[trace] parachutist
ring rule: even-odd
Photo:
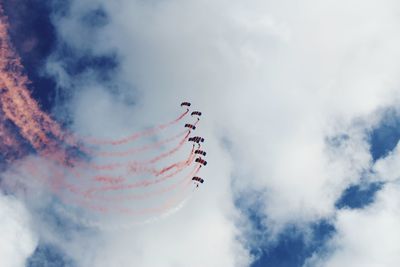
[[[197,182],[200,183],[204,183],[204,180],[201,178],[196,176],[192,178],[192,180]]]
[[[204,142],[204,138],[197,136],[193,137],[192,137],[187,140],[190,141],[197,143]]]
[[[203,164],[203,166],[206,166],[207,165],[207,161],[206,161],[200,157],[198,158],[196,158],[195,162],[197,162],[201,164]]]
[[[191,103],[189,102],[182,102],[181,104],[182,108],[184,106],[190,107],[191,105]]]
[[[191,124],[185,124],[185,126],[183,127],[188,128],[193,130],[197,129],[195,128],[197,127]]]
[[[199,154],[205,156],[206,156],[207,153],[205,151],[197,149],[196,151],[195,149],[195,154]]]
[[[198,115],[196,116],[201,116],[202,114],[202,112],[198,111],[193,111],[191,114],[191,116]]]

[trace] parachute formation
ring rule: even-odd
[[[13,49],[8,36],[8,24],[0,6],[0,152],[0,167],[3,171],[8,169],[1,178],[0,189],[23,195],[32,195],[44,189],[56,198],[62,208],[80,217],[86,216],[88,220],[112,220],[125,216],[139,221],[165,213],[176,208],[190,196],[192,187],[196,188],[205,181],[197,175],[207,163],[201,156],[205,157],[206,153],[203,149],[204,138],[200,136],[192,136],[200,121],[201,111],[190,112],[191,102],[182,102],[181,105],[185,110],[173,120],[149,128],[118,139],[107,139],[79,136],[63,128],[41,109],[38,104],[31,96],[28,88],[29,80],[25,74],[20,59]]]

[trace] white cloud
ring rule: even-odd
[[[348,183],[358,178],[353,169],[360,170],[369,166],[368,146],[361,129],[351,139],[346,149],[353,149],[348,156],[354,157],[352,166],[348,166],[349,159],[340,159],[339,152],[332,161],[324,143],[326,135],[348,130],[348,124],[356,117],[370,115],[375,109],[392,103],[399,80],[396,74],[400,63],[392,60],[400,55],[398,48],[400,37],[397,33],[396,2],[354,1],[350,4],[344,2],[330,1],[323,4],[316,1],[307,1],[299,5],[287,1],[275,4],[262,1],[238,2],[216,1],[210,2],[164,1],[147,4],[132,1],[112,2],[102,2],[111,16],[111,24],[101,31],[102,40],[107,40],[108,49],[116,49],[122,59],[122,70],[117,78],[137,86],[141,96],[141,113],[147,110],[160,110],[160,114],[168,106],[164,103],[177,103],[182,99],[193,99],[206,113],[211,127],[223,127],[239,153],[240,165],[252,170],[251,179],[245,179],[251,184],[269,188],[271,195],[267,207],[268,214],[273,218],[284,221],[293,217],[323,216],[332,212],[333,202]],[[74,43],[79,39],[74,34],[67,39]],[[152,112],[147,119],[157,117],[156,112]],[[63,24],[62,28],[69,29],[71,24]],[[102,44],[95,52],[104,51]],[[333,166],[339,159],[342,163]]]
[[[0,252],[1,265],[9,267],[20,267],[25,266],[25,261],[32,253],[36,247],[37,243],[37,235],[32,231],[30,215],[22,203],[13,197],[0,194],[0,227],[1,231]]]
[[[201,128],[208,141],[210,167],[202,173],[209,180],[203,191],[172,219],[175,223],[149,226],[142,232],[136,229],[129,238],[105,237],[111,246],[99,249],[87,264],[98,263],[105,257],[109,260],[152,266],[151,252],[159,256],[164,266],[186,265],[189,261],[192,266],[243,266],[249,261],[247,253],[235,238],[236,234],[230,177],[234,169],[242,174],[234,191],[247,187],[254,187],[265,191],[265,211],[271,231],[278,231],[287,222],[307,222],[334,215],[334,202],[348,185],[359,181],[361,173],[371,167],[371,158],[365,132],[377,119],[376,110],[397,103],[399,80],[400,58],[399,7],[396,1],[358,0],[350,1],[259,1],[255,0],[243,2],[222,0],[208,1],[92,1],[74,1],[69,18],[55,19],[60,37],[77,50],[97,54],[116,50],[121,66],[113,81],[123,99],[136,95],[138,104],[135,108],[117,101],[106,93],[99,95],[98,90],[107,90],[108,84],[103,84],[91,73],[69,79],[62,70],[62,63],[52,60],[49,71],[56,69],[63,85],[75,84],[77,101],[73,103],[75,129],[80,132],[99,132],[108,136],[121,135],[131,127],[125,121],[134,121],[139,125],[162,120],[171,114],[171,107],[183,100],[190,100],[206,114]],[[98,30],[86,30],[79,19],[90,8],[99,5],[105,8],[110,18],[110,24]],[[234,161],[222,151],[220,137],[227,137],[231,142]],[[349,135],[337,147],[327,146],[326,139],[339,134]],[[197,243],[206,248],[201,256],[184,253],[187,248],[195,249]],[[195,209],[201,218],[192,222],[191,209]],[[160,251],[160,245],[174,244],[165,253]],[[187,220],[195,225],[191,237]],[[128,245],[140,241],[133,252]],[[221,235],[213,234],[215,229],[225,229]],[[100,118],[95,114],[108,114]],[[148,233],[158,233],[154,238]],[[86,112],[90,108],[97,112]]]
[[[393,266],[397,266],[400,260],[400,247],[398,240],[400,233],[399,227],[400,223],[400,188],[398,184],[387,184],[383,190],[378,193],[375,203],[362,210],[343,210],[338,212],[335,225],[337,233],[328,244],[329,251],[327,255],[314,255],[305,266],[319,266],[334,267],[338,266],[371,267],[385,266],[389,267]]]
[[[373,170],[373,174],[371,174],[371,180],[387,182],[385,181],[399,181],[400,177],[399,167],[400,165],[400,147],[398,144],[387,156],[378,160],[375,164]]]

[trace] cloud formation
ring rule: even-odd
[[[328,253],[319,255],[314,255],[304,266],[324,266],[328,267],[343,266],[353,266],[358,267],[364,266],[368,267],[389,266],[396,266],[400,260],[399,256],[400,248],[398,242],[400,218],[399,214],[400,200],[400,189],[398,184],[389,184],[377,194],[375,203],[362,210],[346,210],[339,211],[335,222],[337,233],[335,237],[328,242]]]
[[[208,137],[209,162],[213,164],[203,174],[209,179],[203,190],[189,201],[186,207],[172,217],[147,225],[115,233],[101,232],[102,246],[96,246],[96,237],[86,255],[73,255],[82,266],[109,266],[111,261],[120,265],[161,266],[248,266],[252,259],[241,232],[244,221],[233,202],[237,193],[249,188],[261,191],[264,222],[272,240],[287,224],[305,224],[332,217],[339,234],[330,242],[343,248],[344,254],[363,243],[340,237],[351,232],[360,220],[373,223],[384,216],[382,226],[397,220],[390,210],[368,213],[374,205],[388,206],[392,201],[381,200],[382,195],[394,196],[389,189],[382,190],[376,203],[362,211],[349,210],[335,211],[335,202],[349,185],[359,183],[372,168],[378,176],[370,175],[366,179],[394,181],[394,171],[384,165],[396,166],[398,160],[394,154],[384,162],[373,165],[368,136],[370,128],[379,123],[381,109],[398,104],[399,69],[400,43],[397,1],[329,1],[307,0],[300,4],[293,1],[270,2],[254,0],[245,2],[221,0],[211,1],[112,1],[71,1],[71,6],[55,13],[53,18],[60,42],[59,48],[47,62],[47,72],[56,78],[60,87],[71,100],[65,107],[73,130],[80,133],[99,133],[105,137],[119,137],[130,131],[165,119],[172,106],[189,99],[208,116],[201,132]],[[70,69],[71,58],[100,58],[118,62],[110,67],[113,71],[100,70],[95,66],[76,73]],[[309,264],[340,266],[346,255],[335,251],[328,257],[310,259]],[[363,263],[365,250],[361,249],[353,264]],[[81,239],[76,238],[69,246],[76,247]],[[383,252],[378,258],[387,256]]]
[[[356,1],[344,8],[344,2],[330,1],[323,4],[316,1],[307,1],[298,6],[288,0],[279,4],[253,0],[245,4],[223,1],[195,3],[190,1],[164,1],[147,3],[127,1],[112,3],[105,1],[87,1],[83,3],[74,2],[69,16],[58,21],[59,32],[64,41],[72,47],[97,55],[115,50],[120,60],[120,71],[114,78],[123,95],[127,96],[134,91],[139,95],[140,111],[147,111],[149,121],[158,115],[151,110],[163,110],[168,102],[177,102],[181,99],[193,99],[208,112],[213,127],[218,126],[216,131],[228,135],[242,163],[239,168],[251,170],[250,184],[269,187],[279,210],[274,211],[271,203],[269,214],[284,212],[289,217],[297,210],[309,210],[310,214],[328,213],[332,202],[349,181],[348,175],[353,166],[343,166],[347,161],[339,158],[339,153],[330,158],[325,142],[327,137],[348,133],[351,139],[343,149],[362,166],[368,166],[368,144],[363,132],[372,122],[368,122],[359,129],[350,128],[357,118],[371,115],[376,109],[396,103],[398,79],[396,75],[400,63],[391,59],[399,57],[398,44],[400,40],[396,30],[397,20],[395,13],[396,2]],[[88,34],[88,38],[79,38],[85,28],[79,21],[93,7],[102,7],[109,18],[109,24]],[[331,166],[334,160],[341,160],[340,168],[348,168],[345,173],[337,173]],[[324,201],[329,194],[333,197],[319,208],[315,204]],[[302,190],[292,190],[299,185]],[[301,202],[305,209],[298,209]],[[290,5],[297,9],[286,9]],[[96,40],[99,45],[91,45]]]
[[[0,245],[0,253],[1,263],[3,266],[16,267],[21,267],[25,266],[25,260],[29,257],[36,247],[39,238],[32,228],[30,214],[21,202],[13,197],[0,194],[0,226],[2,230],[2,235]]]

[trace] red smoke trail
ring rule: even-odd
[[[0,6],[0,86],[1,90],[0,99],[5,116],[20,128],[22,136],[28,140],[34,148],[39,150],[56,144],[47,136],[50,134],[55,137],[72,145],[76,145],[79,138],[64,134],[59,125],[50,118],[46,113],[42,112],[37,103],[30,95],[28,88],[29,80],[27,76],[23,74],[23,68],[19,57],[12,48],[8,35],[8,25],[6,17],[3,15],[3,11]],[[172,121],[118,140],[102,140],[91,138],[84,140],[85,142],[100,145],[118,145],[133,141],[141,137],[148,136],[177,123],[181,120],[188,114],[189,110],[187,110],[177,118]]]
[[[185,194],[186,194],[185,190],[192,184],[191,180],[187,180],[187,182],[184,187],[185,188],[179,192],[182,194],[174,195],[168,199],[164,205],[156,207],[150,208],[144,208],[139,210],[135,210],[128,208],[121,208],[116,211],[129,215],[133,216],[155,214],[161,214],[168,211],[173,208],[176,207],[185,200]]]
[[[21,135],[30,142],[33,147],[37,149],[43,149],[52,143],[47,136],[47,132],[51,133],[55,136],[61,136],[60,127],[51,120],[49,116],[41,111],[38,105],[30,96],[28,88],[29,81],[26,75],[23,74],[23,68],[19,57],[12,48],[8,35],[8,26],[7,19],[3,14],[2,8],[0,6],[0,101],[2,110],[6,118],[14,123],[20,130]]]
[[[186,139],[188,131],[186,130],[172,137],[162,140],[146,145],[140,147],[134,148],[124,151],[118,151],[98,152],[85,148],[86,149],[82,151],[85,152],[85,153],[95,157],[124,157],[133,155],[140,152],[144,152],[148,150],[159,148],[164,145],[168,143],[172,142],[179,138],[179,137],[184,136],[183,140],[184,139]]]
[[[105,213],[122,213],[128,215],[134,216],[141,215],[162,213],[167,211],[172,208],[177,206],[184,200],[185,190],[192,184],[191,177],[197,173],[200,170],[201,166],[196,166],[194,170],[188,175],[183,180],[184,184],[184,188],[180,192],[182,193],[177,195],[173,195],[167,200],[165,204],[157,207],[138,209],[140,210],[135,210],[128,208],[124,208],[112,206],[102,206],[96,205],[91,202],[87,200],[70,200],[70,204],[77,204],[84,207],[96,212]],[[147,198],[149,195],[144,194],[137,199]],[[115,203],[111,202],[110,204]]]
[[[102,197],[97,196],[94,192],[104,191],[97,188],[85,192],[79,187],[67,183],[67,179],[62,169],[58,169],[55,165],[46,162],[46,166],[32,162],[28,162],[27,165],[28,174],[36,176],[36,181],[41,181],[45,184],[49,184],[51,190],[61,198],[65,204],[80,204],[80,206],[98,212],[118,212],[131,215],[148,214],[164,211],[178,204],[182,201],[179,197],[172,198],[180,201],[170,200],[168,201],[168,205],[164,205],[160,207],[143,209],[141,210],[135,211],[125,208],[111,208],[104,206],[99,206],[93,203],[88,202],[88,199],[92,199],[92,201],[105,201]],[[190,173],[177,183],[154,192],[132,195],[113,200],[109,199],[111,205],[117,204],[116,201],[120,202],[126,200],[142,200],[153,196],[157,196],[172,191],[186,181],[189,181],[184,188],[188,186],[191,181],[190,178],[197,174],[201,167],[201,165],[197,165]],[[164,181],[175,174],[175,173],[150,181],[146,181],[141,185],[146,186]],[[83,197],[84,200],[75,199],[68,195],[64,195],[62,190],[67,190],[75,195]],[[127,188],[125,184],[123,188],[114,188],[113,191],[121,190]],[[194,159],[193,155],[187,164],[190,165]],[[39,170],[39,166],[45,170],[44,174]],[[131,185],[127,187],[130,189],[136,187]]]
[[[160,183],[175,176],[177,174],[181,172],[184,168],[189,166],[193,161],[194,159],[193,153],[192,151],[192,156],[184,162],[179,163],[174,165],[177,169],[176,171],[167,175],[151,180],[146,180],[138,181],[134,183],[126,184],[121,184],[105,186],[90,189],[84,194],[89,197],[93,194],[93,193],[98,192],[122,190],[132,189],[142,187],[146,187]]]
[[[198,165],[186,176],[174,183],[166,187],[159,189],[159,190],[146,193],[138,194],[130,194],[126,196],[119,196],[113,197],[99,196],[95,195],[91,197],[97,200],[108,201],[116,201],[120,202],[121,201],[136,200],[140,200],[151,197],[158,196],[162,194],[170,192],[174,190],[178,187],[182,185],[182,183],[187,182],[189,178],[191,182],[191,178],[197,175],[201,168],[201,165]]]
[[[12,133],[12,132],[9,126],[8,127],[4,118],[4,114],[3,114],[0,109],[0,149],[1,153],[0,158],[6,162],[7,163],[9,163],[21,156],[24,151],[23,150],[20,143],[17,139],[16,135]]]
[[[0,115],[0,145],[2,145],[10,147],[18,147],[19,145],[19,143],[7,128],[3,117],[2,116],[1,112]]]
[[[141,132],[136,133],[132,135],[121,139],[113,140],[104,140],[92,138],[84,138],[84,142],[89,144],[102,145],[119,145],[134,141],[142,137],[149,136],[155,134],[161,130],[166,129],[166,128],[175,124],[182,120],[189,112],[188,108],[186,111],[182,113],[179,117],[175,119],[170,122],[156,126],[150,129],[145,130]]]
[[[29,90],[29,79],[24,73],[20,59],[12,47],[8,34],[8,22],[0,5],[0,151],[7,162],[25,153],[19,140],[12,132],[12,128],[18,128],[20,136],[28,141],[45,163],[37,164],[30,161],[26,162],[25,170],[30,179],[23,181],[27,184],[35,182],[47,186],[55,194],[67,204],[76,201],[70,197],[77,197],[84,207],[88,207],[102,211],[117,211],[130,214],[134,213],[139,214],[166,210],[175,201],[169,200],[164,206],[134,211],[123,208],[112,208],[96,206],[86,201],[107,201],[100,196],[94,193],[99,192],[128,190],[147,187],[163,182],[176,176],[190,166],[195,160],[194,145],[187,159],[181,160],[159,169],[154,166],[158,162],[169,158],[183,148],[191,132],[185,131],[171,137],[166,138],[156,142],[122,151],[102,151],[104,147],[121,145],[138,140],[140,138],[155,135],[181,121],[189,113],[188,109],[172,121],[141,131],[120,139],[113,140],[79,137],[71,133],[64,132],[59,125],[47,114],[41,110],[39,105],[32,97]],[[158,149],[178,139],[179,143],[167,151],[142,161],[130,161],[126,163],[118,163],[99,165],[86,162],[82,159],[69,153],[67,149],[74,149],[85,154],[89,157],[126,157],[146,151]],[[188,180],[187,186],[191,183],[189,179],[201,169],[198,165],[189,175],[178,181],[155,191],[139,194],[131,194],[127,196],[116,197],[110,204],[124,200],[138,200],[160,195],[174,190]],[[85,169],[101,171],[112,170],[121,167],[127,167],[129,178],[120,176],[114,177],[105,175],[101,173],[97,175],[88,175],[80,172]],[[152,179],[128,183],[126,182],[143,172],[152,173]],[[77,179],[76,183],[71,183],[71,179]],[[64,194],[69,192],[74,194],[65,196]],[[105,146],[91,148],[88,146]],[[20,177],[14,177],[17,182]],[[198,118],[194,125],[198,123]]]
[[[167,200],[167,204],[158,207],[141,209],[135,211],[131,209],[114,207],[100,206],[88,201],[90,199],[97,201],[108,201],[111,206],[116,202],[119,203],[122,201],[135,200],[142,200],[154,196],[158,196],[164,193],[170,192],[178,187],[183,185],[184,187],[181,192],[187,188],[191,183],[191,177],[195,176],[200,171],[201,165],[197,164],[192,171],[176,183],[157,191],[140,194],[135,194],[127,196],[114,198],[110,197],[109,198],[101,196],[93,195],[84,192],[76,186],[65,184],[65,176],[61,170],[52,171],[45,174],[41,173],[37,165],[32,162],[28,162],[26,167],[30,175],[35,175],[37,180],[41,180],[45,182],[52,180],[51,188],[53,192],[57,193],[64,203],[69,204],[78,204],[82,207],[87,208],[93,211],[105,213],[106,212],[118,212],[131,215],[148,214],[165,211],[179,204],[182,200],[180,196],[173,196]],[[82,200],[74,198],[72,199],[65,195],[60,191],[61,189],[66,190],[74,194],[85,198]],[[63,178],[55,178],[59,176]]]
[[[183,147],[187,140],[189,136],[190,132],[187,132],[184,138],[180,141],[178,145],[166,152],[144,161],[132,161],[124,163],[97,164],[81,161],[83,160],[76,160],[70,159],[72,160],[68,161],[76,167],[95,170],[100,171],[109,170],[113,170],[126,167],[132,173],[140,171],[150,171],[146,166],[153,164],[172,155],[177,152]]]
[[[96,176],[92,179],[98,182],[100,182],[112,184],[117,184],[121,183],[125,181],[125,179],[121,177],[114,177],[100,176]]]
[[[96,181],[107,182],[112,184],[112,186],[94,187],[84,191],[77,186],[68,182],[68,178],[64,172],[71,172],[76,175],[71,168],[65,169],[65,166],[56,164],[58,163],[48,160],[39,164],[35,164],[32,162],[28,161],[26,167],[27,173],[35,176],[37,180],[41,180],[45,184],[50,184],[53,193],[60,194],[60,189],[65,189],[75,194],[80,195],[86,198],[91,196],[94,192],[114,191],[145,187],[162,182],[175,176],[192,163],[193,163],[195,156],[193,147],[189,157],[189,158],[184,161],[177,163],[163,169],[162,171],[165,172],[173,167],[178,168],[175,172],[168,174],[156,179],[140,181],[133,184],[119,184],[127,179],[126,178],[120,177],[94,176],[96,177],[92,178]],[[166,192],[174,189],[177,185],[159,191],[159,193]],[[194,176],[201,167],[196,167],[193,172],[189,176]],[[46,170],[44,175],[40,170]],[[79,176],[81,180],[84,178]],[[148,193],[151,194],[155,193]]]

